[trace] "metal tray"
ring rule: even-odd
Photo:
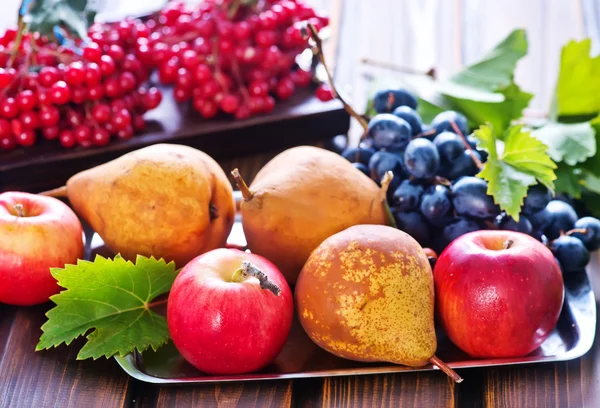
[[[286,344],[273,363],[259,372],[243,375],[212,376],[201,373],[183,359],[171,342],[161,348],[156,352],[148,351],[115,358],[124,371],[134,378],[145,382],[159,384],[184,384],[305,378],[392,373],[437,370],[437,367],[430,365],[418,368],[407,367],[388,363],[362,363],[339,358],[325,351],[312,342],[304,332],[299,322],[295,320]],[[453,345],[441,330],[437,330],[438,348],[436,355],[454,369],[564,361],[578,358],[589,351],[594,341],[596,322],[596,301],[588,276],[592,268],[587,272],[565,278],[565,302],[556,328],[545,342],[530,355],[522,358],[498,359],[473,359]],[[240,220],[238,215],[228,242],[232,247],[244,247],[246,244]],[[90,248],[102,247],[102,240],[94,233]],[[593,273],[597,273],[595,265]]]

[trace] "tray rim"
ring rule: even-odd
[[[178,385],[216,383],[281,380],[368,375],[440,370],[431,364],[421,367],[411,367],[382,362],[382,366],[348,368],[297,372],[277,374],[262,373],[235,375],[170,378],[156,377],[145,373],[137,368],[133,353],[128,355],[114,357],[121,368],[130,376],[140,381],[153,384],[168,385]],[[595,339],[595,329],[597,322],[597,314],[596,299],[589,274],[600,271],[595,267],[593,271],[588,269],[585,276],[589,289],[585,295],[585,304],[590,306],[591,316],[584,316],[584,311],[572,305],[569,292],[565,289],[564,305],[569,303],[574,322],[585,320],[587,324],[575,326],[579,329],[579,340],[574,347],[564,353],[551,356],[528,356],[521,358],[483,359],[476,359],[447,363],[452,369],[459,369],[478,368],[556,362],[562,362],[577,359],[588,353],[592,347]],[[584,330],[593,323],[593,330]]]

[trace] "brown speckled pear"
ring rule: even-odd
[[[175,261],[177,267],[182,267],[193,258],[209,250],[224,246],[233,224],[235,209],[231,184],[221,167],[209,156],[201,151],[187,146],[171,144],[156,144],[126,154],[109,162],[74,175],[67,182],[67,194],[70,202],[77,213],[86,220],[103,239],[107,247],[127,259],[135,260],[137,254]]]
[[[301,146],[289,149],[279,154],[261,169],[246,192],[240,206],[244,231],[250,250],[271,260],[282,272],[290,284],[294,284],[301,269],[312,251],[326,238],[353,225],[362,224],[387,224],[387,219],[379,186],[339,155],[324,149],[308,146]],[[243,183],[240,187],[244,193]]]
[[[392,227],[373,225],[357,225],[349,228],[326,239],[310,256],[299,276],[295,289],[296,306],[300,321],[305,331],[316,344],[333,354],[346,359],[368,362],[389,362],[418,368],[438,359],[434,355],[437,345],[434,323],[434,289],[432,271],[425,252],[411,236]]]

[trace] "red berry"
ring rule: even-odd
[[[210,79],[210,80],[201,85],[201,94],[204,99],[209,99],[214,97],[219,91],[219,84],[214,79]]]
[[[111,44],[106,52],[107,56],[108,55],[112,58],[115,63],[118,63],[122,61],[125,55],[124,51],[123,50],[120,46],[116,44]]]
[[[194,80],[193,76],[190,71],[185,68],[179,68],[178,72],[177,73],[176,82],[175,80],[176,87],[187,88],[188,88],[190,93],[192,92],[192,88],[194,84]]]
[[[102,72],[100,66],[94,62],[90,62],[85,67],[85,81],[88,86],[96,85],[100,83],[102,78]]]
[[[135,131],[140,131],[144,130],[146,124],[145,121],[144,117],[141,115],[134,115],[132,119],[132,124]]]
[[[265,103],[266,97],[256,96],[251,96],[249,99],[248,104],[249,110],[250,108],[251,113],[260,113],[264,110],[266,102]]]
[[[11,119],[17,116],[19,112],[19,109],[17,103],[13,97],[7,97],[0,102],[0,115],[7,119]]]
[[[57,125],[60,119],[60,110],[53,105],[48,105],[50,106],[45,106],[40,109],[39,114],[39,121],[41,126],[45,128],[50,127]]]
[[[87,45],[83,50],[83,55],[84,59],[85,59],[92,62],[99,62],[102,54],[102,52],[100,47],[97,43],[91,42],[87,44]]]
[[[212,46],[210,42],[201,37],[194,39],[194,48],[193,48],[197,53],[200,56],[205,56],[211,53],[212,53]]]
[[[269,69],[275,71],[277,66],[279,62],[283,55],[280,49],[276,46],[271,46],[264,52],[264,57],[261,64],[265,69]]]
[[[117,26],[116,28],[119,35],[120,40],[126,40],[130,39],[133,35],[133,26],[130,22],[126,21],[120,21]]]
[[[14,119],[10,122],[12,134],[15,136],[19,135],[23,130],[24,129],[20,120],[21,119]]]
[[[0,138],[4,138],[12,135],[12,131],[10,122],[8,120],[0,118]]]
[[[180,87],[178,84],[174,89],[173,93],[173,97],[176,102],[181,103],[189,100],[192,96],[192,92],[191,88],[187,87]]]
[[[215,25],[214,21],[207,18],[203,18],[196,23],[196,30],[200,36],[205,38],[209,38],[214,34],[215,30]]]
[[[85,80],[85,72],[84,68],[83,63],[79,61],[75,61],[68,65],[65,69],[65,82],[71,85],[75,86],[83,84]]]
[[[114,98],[119,97],[122,93],[122,91],[118,77],[114,76],[105,80],[104,85],[104,93],[107,97]]]
[[[135,55],[131,54],[127,54],[124,59],[122,65],[122,70],[134,73],[136,72],[142,68],[142,63],[137,59]]]
[[[116,130],[119,131],[124,129],[131,124],[131,116],[128,110],[126,109],[122,109],[118,111],[113,115],[111,122]]]
[[[101,72],[104,77],[107,77],[113,74],[116,68],[114,60],[108,55],[102,55],[99,64]]]
[[[54,140],[58,138],[60,132],[60,128],[57,126],[50,126],[48,127],[44,127],[42,130],[42,134],[45,139],[50,140]]]
[[[196,82],[199,84],[203,84],[212,78],[212,74],[211,70],[208,65],[204,64],[200,64],[196,67],[195,72],[195,74],[194,74]]]
[[[111,101],[111,110],[113,114],[118,112],[123,109],[126,109],[127,107],[125,101],[122,99],[115,99]]]
[[[23,87],[27,90],[33,90],[37,89],[38,83],[38,74],[35,72],[29,72],[23,79]]]
[[[92,141],[94,145],[98,146],[102,146],[107,145],[110,141],[110,133],[105,129],[99,128],[95,128],[92,133]]]
[[[294,83],[291,78],[287,77],[283,77],[277,84],[275,88],[275,92],[278,98],[282,100],[285,100],[289,98],[293,95],[295,88]]]
[[[234,44],[232,40],[227,38],[219,38],[218,41],[219,52],[224,55],[229,55],[233,53],[234,48]]]
[[[130,72],[126,71],[121,73],[119,80],[120,87],[124,93],[127,93],[131,91],[136,87],[137,83],[137,81],[134,75]]]
[[[161,42],[154,44],[151,52],[153,61],[157,66],[167,61],[170,56],[170,50],[168,45],[164,43]]]
[[[149,110],[156,108],[160,103],[162,99],[162,95],[158,89],[152,86],[142,97],[142,103],[145,108]]]
[[[68,110],[65,116],[66,116],[66,121],[72,126],[70,127],[75,127],[82,124],[84,119],[83,115],[79,112],[74,110]]]
[[[200,62],[200,59],[196,51],[189,49],[191,50],[186,50],[181,53],[181,65],[189,70],[192,70],[196,68]]]
[[[276,16],[272,11],[268,10],[264,12],[262,12],[259,16],[258,25],[261,29],[268,30],[272,30],[276,28],[277,24],[277,20]]]
[[[28,147],[33,145],[35,143],[36,137],[35,131],[30,129],[26,129],[15,135],[15,139],[18,144],[22,146]]]
[[[200,111],[201,116],[206,119],[209,119],[215,117],[218,113],[218,107],[216,103],[212,101],[208,100],[206,100],[204,104],[202,104]]]
[[[73,132],[69,129],[65,129],[60,132],[59,136],[59,140],[61,145],[66,148],[70,148],[74,146],[77,142]]]
[[[134,133],[133,127],[130,125],[129,125],[123,129],[119,130],[117,133],[117,137],[120,139],[124,140],[128,139],[132,137]]]
[[[332,100],[334,97],[333,93],[331,89],[328,84],[322,83],[317,89],[315,94],[316,96],[319,100],[324,102]]]
[[[17,94],[15,99],[20,109],[24,111],[33,110],[37,102],[37,98],[35,93],[30,90],[24,90]]]
[[[94,106],[91,111],[92,118],[101,124],[109,121],[111,116],[111,111],[110,107],[106,104],[102,103],[101,103],[94,105]]]
[[[58,81],[51,86],[49,95],[51,102],[58,105],[62,105],[68,103],[71,98],[71,91],[67,84],[63,81]]]
[[[3,89],[7,87],[12,83],[15,78],[15,74],[10,69],[0,68],[0,89]]]
[[[251,33],[250,23],[243,21],[242,21],[235,24],[232,31],[235,38],[239,40],[245,40],[249,38]]]
[[[275,100],[273,97],[269,96],[265,99],[265,104],[263,110],[265,113],[269,113],[270,112],[274,109],[275,105]]]
[[[9,151],[14,149],[17,145],[15,140],[13,136],[12,135],[4,137],[0,137],[0,149],[4,151]]]
[[[74,128],[73,133],[74,136],[78,144],[83,145],[85,145],[91,142],[92,134],[92,132],[89,126],[85,125],[79,125]]]
[[[151,65],[153,62],[153,53],[148,46],[144,44],[139,44],[136,50],[136,55],[140,62],[141,62],[146,65]]]
[[[38,128],[40,123],[38,114],[36,112],[32,111],[25,111],[27,112],[23,112],[19,115],[19,119],[22,125],[23,129],[29,129],[34,130]]]
[[[174,83],[176,78],[179,67],[179,60],[175,57],[170,59],[163,64],[159,68],[159,78],[161,83],[166,84],[170,84]]]
[[[265,81],[258,81],[257,80],[250,82],[248,88],[249,94],[255,96],[265,96],[267,95],[269,90],[269,86],[267,82]]]
[[[47,87],[51,87],[55,82],[59,80],[60,76],[57,69],[54,67],[48,66],[44,66],[40,71],[38,77],[38,82],[43,86]]]
[[[301,69],[297,69],[297,70],[291,72],[290,75],[296,86],[303,87],[309,86],[312,81],[312,73]]]
[[[51,104],[49,91],[50,90],[42,88],[37,89],[37,94],[38,106],[42,107]]]
[[[88,91],[85,87],[81,86],[80,86],[72,88],[72,92],[71,101],[77,104],[81,104],[86,101],[88,95]]]
[[[239,120],[250,118],[251,112],[248,106],[244,105],[240,105],[236,111],[235,110],[234,117]]]
[[[258,46],[265,48],[269,47],[277,43],[277,35],[275,31],[269,30],[261,30],[255,34],[254,40]]]
[[[95,101],[101,99],[104,95],[104,88],[101,83],[93,86],[90,86],[87,90],[87,99],[91,101]]]

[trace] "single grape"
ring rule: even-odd
[[[436,136],[432,143],[437,147],[441,159],[450,162],[456,160],[459,156],[463,155],[465,151],[465,147],[463,142],[461,138],[454,133],[445,131]]]
[[[416,136],[421,133],[422,129],[422,120],[420,116],[417,111],[412,108],[408,106],[398,106],[393,112],[394,115],[400,118],[405,120],[410,125],[412,132],[412,137]]]
[[[396,208],[392,208],[392,213],[394,217],[397,227],[411,236],[423,247],[428,246],[430,239],[430,233],[428,225],[422,215],[418,211],[405,212]]]
[[[447,245],[457,238],[467,233],[479,230],[481,229],[479,225],[475,220],[468,217],[458,217],[457,220],[445,226],[443,230],[443,237]]]
[[[369,168],[363,163],[357,162],[352,163],[352,164],[355,168],[359,170],[363,173],[368,176],[370,176]]]
[[[452,125],[453,121],[463,135],[467,135],[469,131],[468,125],[466,117],[462,114],[455,111],[449,110],[440,113],[434,117],[431,123],[431,126],[436,129],[438,134],[444,131],[447,131],[456,133],[456,131]]]
[[[422,214],[432,225],[440,227],[448,223],[452,218],[452,205],[450,197],[450,191],[448,187],[441,185],[435,185],[429,187],[423,194],[420,205],[420,210]]]
[[[569,273],[584,269],[590,259],[590,253],[581,240],[572,236],[562,235],[557,238],[550,243],[550,248],[552,252],[557,259],[561,267],[563,272]]]
[[[552,199],[552,195],[550,191],[544,186],[540,184],[537,184],[530,187],[527,192],[522,209],[524,214],[531,214],[536,213],[543,210],[548,204]]]
[[[575,222],[574,227],[576,229],[584,229],[586,232],[577,232],[570,235],[581,240],[588,250],[594,251],[600,248],[600,220],[592,217],[583,217]]]
[[[486,162],[488,157],[488,153],[486,151],[478,149],[477,140],[473,134],[466,136],[467,143],[468,142],[472,149],[476,150],[479,154],[482,162]]]
[[[342,156],[352,163],[357,162],[362,163],[368,165],[370,159],[375,152],[375,149],[371,148],[349,147],[342,152]]]
[[[378,183],[379,183],[387,171],[393,171],[398,178],[402,178],[405,176],[403,160],[399,154],[383,151],[378,151],[372,155],[368,166],[371,178]]]
[[[368,127],[368,137],[372,139],[375,149],[384,149],[394,151],[403,151],[406,147],[411,139],[411,130],[410,126],[406,121],[391,114],[383,114],[375,115],[370,121]]]
[[[465,151],[462,155],[458,156],[456,160],[452,161],[440,160],[440,168],[438,172],[439,175],[452,181],[465,176],[474,176],[479,171],[471,155],[472,154],[479,158],[479,154],[474,151],[469,152]]]
[[[348,146],[348,138],[346,134],[339,134],[330,139],[325,141],[325,144],[327,149],[339,154],[342,155]],[[351,162],[354,160],[350,160]]]
[[[421,198],[425,190],[424,186],[416,180],[404,180],[394,192],[392,197],[391,204],[400,211],[408,211],[417,209],[419,206]]]
[[[519,220],[517,223],[513,218],[509,216],[504,212],[496,217],[495,223],[500,229],[504,230],[508,230],[525,233],[525,234],[532,235],[533,233],[533,228],[531,223],[528,218],[522,215],[519,216]]]
[[[456,211],[460,215],[464,215],[476,218],[489,218],[494,217],[500,212],[499,208],[494,202],[493,197],[487,194],[488,183],[484,180],[476,177],[463,177],[452,186],[452,203]]]
[[[404,159],[405,165],[409,173],[416,178],[421,179],[428,179],[434,177],[439,168],[440,160],[437,148],[431,141],[423,138],[416,138],[409,142],[404,153]]]
[[[394,111],[398,106],[407,106],[413,109],[417,109],[417,100],[411,93],[403,89],[386,89],[377,92],[373,100],[375,110],[379,113],[389,113]]]
[[[551,240],[558,238],[561,234],[561,232],[566,232],[573,229],[574,225],[578,218],[578,215],[571,205],[559,200],[551,200],[543,210],[533,214],[530,216],[530,220],[534,228],[542,231],[547,238]]]

